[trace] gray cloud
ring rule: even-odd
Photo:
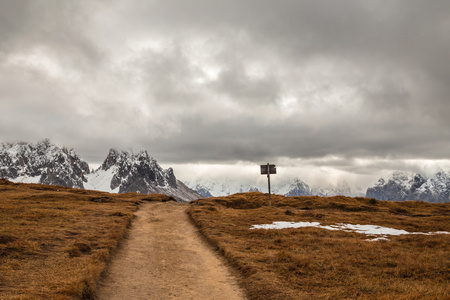
[[[77,149],[87,160],[98,163],[111,147],[127,149],[147,148],[159,161],[178,163],[221,163],[275,161],[315,160],[330,156],[339,158],[339,165],[325,160],[330,167],[351,172],[377,172],[374,164],[354,165],[357,159],[385,160],[394,168],[404,166],[407,159],[447,160],[450,143],[450,105],[448,99],[450,92],[450,37],[450,3],[446,1],[303,1],[179,1],[1,1],[0,9],[0,140],[7,141],[50,139]],[[388,168],[380,165],[378,170]]]

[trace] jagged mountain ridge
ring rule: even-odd
[[[119,187],[119,194],[131,190],[135,190],[141,193],[147,193],[148,186],[152,183],[157,186],[162,187],[168,187],[177,188],[177,181],[171,168],[164,170],[158,165],[157,161],[149,156],[146,150],[142,150],[137,154],[123,151],[119,153],[116,149],[111,149],[106,159],[100,167],[100,170],[107,171],[111,168],[116,169],[111,180],[111,189],[113,190]]]
[[[47,139],[34,144],[25,143],[7,144],[0,144],[0,178],[16,179],[16,181],[24,181],[45,184],[59,185],[77,188],[83,188],[84,184],[87,180],[86,175],[90,173],[89,169],[89,165],[78,156],[73,149],[69,150],[64,147],[59,147],[50,143]]]
[[[176,178],[172,168],[165,170],[160,166],[155,159],[149,156],[145,149],[136,154],[130,152],[111,149],[108,154],[107,157],[99,168],[89,176],[89,180],[88,184],[94,189],[120,193],[135,192],[146,194],[155,193],[161,193],[171,195],[181,201],[189,201],[201,198],[201,195],[189,188],[182,182]]]
[[[409,173],[405,172],[395,172],[386,180],[382,178],[372,187],[368,188],[365,196],[382,200],[393,200],[397,201],[414,200],[433,202],[450,202],[450,173],[440,170],[430,177],[428,178],[420,174]]]
[[[135,192],[146,194],[155,193],[161,193],[175,197],[178,201],[185,202],[200,198],[199,194],[189,188],[176,178],[171,168],[165,170],[160,167],[155,159],[151,158],[145,150],[135,154],[128,152],[111,149],[103,163],[97,170],[90,172],[88,163],[80,158],[73,149],[69,150],[64,147],[56,146],[47,139],[34,144],[30,143],[0,144],[0,177],[17,182],[46,184],[89,189],[118,193]]]

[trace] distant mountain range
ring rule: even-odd
[[[227,179],[216,180],[205,178],[195,181],[183,183],[175,177],[172,168],[162,169],[154,159],[144,150],[136,154],[128,151],[119,151],[111,149],[101,166],[96,170],[90,170],[88,163],[81,159],[75,151],[55,145],[46,139],[35,144],[29,143],[0,143],[0,177],[16,182],[49,184],[117,193],[136,192],[145,194],[156,193],[171,195],[179,201],[185,202],[200,198],[205,198],[215,196],[224,196],[232,194],[253,191],[267,192],[267,181],[260,184],[247,184]],[[271,189],[273,193],[289,196],[300,196],[307,195],[330,196],[340,195],[349,196],[364,196],[381,200],[393,200],[397,201],[416,200],[431,202],[450,202],[450,173],[440,170],[430,177],[406,172],[396,172],[386,179],[381,178],[373,187],[369,187],[366,192],[362,191],[352,191],[349,185],[344,181],[337,184],[318,187],[312,187],[302,180],[297,178],[273,184]]]
[[[226,178],[203,178],[203,179],[192,181],[185,181],[185,184],[197,192],[205,198],[222,196],[226,196],[237,193],[242,193],[254,191],[262,191],[264,190],[255,185],[247,184]]]
[[[349,196],[364,196],[364,193],[356,191],[352,191],[347,182],[343,181],[335,185],[329,185],[321,187],[312,187],[298,177],[288,181],[277,182],[271,185],[271,193],[280,194],[287,196],[303,196],[308,195],[329,196],[342,195]],[[255,184],[245,184],[227,179],[218,184],[218,180],[202,178],[196,181],[185,182],[189,187],[196,191],[204,197],[221,196],[232,195],[230,194],[256,191],[267,192],[267,181],[263,185]]]
[[[395,172],[387,179],[380,179],[373,187],[369,187],[366,192],[362,191],[353,191],[347,182],[342,181],[336,185],[318,186],[312,187],[303,180],[296,178],[292,180],[273,184],[271,189],[272,193],[281,194],[287,196],[305,196],[316,195],[324,197],[339,195],[357,197],[367,197],[382,200],[402,201],[409,200],[415,200],[431,202],[450,202],[450,172],[440,171],[428,178],[423,175],[404,172]],[[237,183],[230,180],[225,180],[220,184],[213,180],[203,179],[193,182],[185,182],[188,186],[195,190],[204,197],[219,196],[224,196],[241,192],[258,191],[267,192],[267,185],[262,186],[247,184]]]
[[[171,168],[165,170],[161,168],[155,160],[148,155],[147,151],[143,150],[136,154],[129,152],[111,149],[103,163],[98,169],[91,172],[88,164],[73,151],[53,144],[47,139],[34,144],[30,143],[0,144],[0,177],[16,182],[48,184],[118,193],[135,192],[144,194],[159,193],[170,195],[182,202],[190,201],[195,199],[202,198],[198,193],[189,188],[182,182],[176,178]]]

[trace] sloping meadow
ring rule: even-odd
[[[277,195],[272,197],[272,207],[268,206],[268,195],[256,192],[192,201],[188,211],[194,222],[206,237],[241,274],[241,281],[251,299],[450,299],[450,203],[434,204],[411,201],[399,202],[379,201],[370,198],[330,197],[285,197]],[[297,228],[273,229],[269,224],[281,221],[309,226]],[[363,233],[348,228],[382,228],[387,227],[383,235]],[[398,231],[402,235],[389,235]]]
[[[133,212],[137,210],[141,201],[165,201],[171,198],[164,195],[113,194],[62,187],[33,184],[16,184],[0,179],[0,299],[94,299],[96,285],[110,258],[131,223]]]

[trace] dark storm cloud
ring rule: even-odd
[[[88,160],[99,162],[110,148],[146,148],[159,160],[178,163],[205,162],[263,161],[276,157],[291,159],[314,159],[331,156],[339,157],[342,163],[335,168],[354,170],[354,159],[447,159],[450,142],[450,106],[448,98],[450,91],[450,36],[450,1],[270,1],[266,0],[228,1],[168,1],[0,1],[0,113],[1,139],[5,141],[51,139],[79,150]]]
[[[157,156],[165,160],[172,160],[176,162],[209,162],[216,163],[224,161],[237,159],[256,163],[281,156],[293,159],[301,157],[307,159],[324,157],[328,155],[335,155],[350,161],[355,157],[386,157],[410,159],[418,157],[416,153],[422,153],[421,159],[446,159],[448,155],[447,140],[440,140],[442,134],[437,127],[435,132],[429,132],[429,128],[424,129],[413,120],[409,123],[387,124],[379,124],[368,121],[345,122],[344,120],[334,123],[332,127],[314,128],[309,124],[299,124],[292,120],[285,122],[276,122],[262,126],[255,118],[230,122],[219,122],[212,127],[193,120],[186,122],[182,134],[176,135],[159,147],[160,151]],[[177,153],[182,153],[179,158],[171,156],[172,149],[177,149]],[[419,135],[421,142],[416,142]],[[430,145],[436,148],[431,149]]]

